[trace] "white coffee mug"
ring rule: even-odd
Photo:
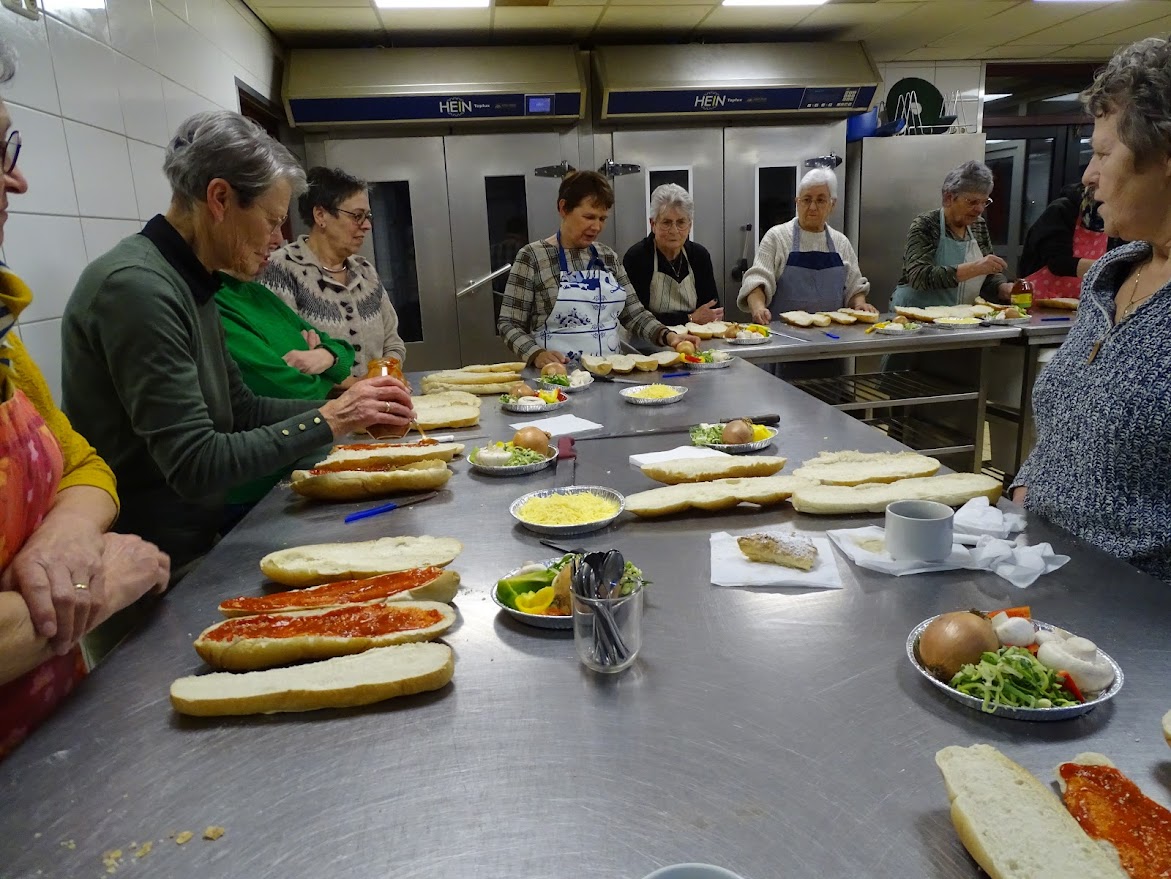
[[[895,501],[888,505],[885,512],[885,547],[894,560],[942,562],[952,553],[954,512],[947,505],[933,501],[919,500]]]

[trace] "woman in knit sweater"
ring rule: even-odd
[[[1093,156],[1082,181],[1095,190],[1107,234],[1132,241],[1098,259],[1083,278],[1080,316],[1061,348],[1037,381],[1033,396],[1038,443],[1014,480],[1014,499],[1085,541],[1161,579],[1171,581],[1171,393],[1171,173],[1171,42],[1153,37],[1118,51],[1082,97],[1095,122],[1092,140]]]
[[[366,376],[369,360],[392,356],[405,363],[406,347],[398,332],[399,319],[374,265],[357,254],[373,224],[366,183],[342,171],[317,166],[308,171],[308,189],[298,200],[299,215],[311,231],[274,252],[259,279],[314,328],[351,344],[356,354],[351,374],[358,378]]]

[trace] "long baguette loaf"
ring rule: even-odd
[[[889,483],[908,478],[933,476],[940,469],[941,463],[936,459],[913,452],[890,452],[866,453],[855,451],[840,451],[836,452],[821,452],[817,457],[804,462],[801,467],[794,471],[795,476],[824,484],[852,486],[868,483]]]
[[[462,550],[462,543],[452,538],[398,536],[360,542],[315,544],[276,551],[265,556],[260,563],[261,571],[273,581],[291,587],[310,586],[346,579],[356,579],[429,566],[443,567],[451,563]]]
[[[810,484],[791,476],[765,476],[767,477],[721,479],[708,482],[678,484],[658,488],[626,496],[626,510],[640,517],[651,518],[685,511],[692,508],[710,511],[728,509],[742,503],[750,503],[767,506],[783,502],[799,488]]]
[[[433,394],[457,391],[468,392],[482,396],[491,396],[505,393],[518,381],[522,379],[521,375],[500,374],[502,380],[497,381],[471,384],[460,382],[453,382],[436,379],[431,381],[423,380],[422,389],[425,394]],[[497,374],[485,373],[481,375],[495,379]]]
[[[248,671],[357,653],[373,648],[435,639],[455,622],[455,612],[449,605],[438,602],[385,601],[287,613],[251,615],[224,620],[205,629],[194,642],[195,650],[208,665],[219,670]]]
[[[379,469],[389,466],[398,466],[428,460],[448,462],[463,451],[464,445],[457,443],[371,443],[335,445],[327,457],[315,465],[314,469],[324,471],[350,471],[368,469]]]
[[[727,456],[716,458],[689,458],[644,465],[641,469],[644,474],[650,478],[669,485],[703,482],[727,478],[772,476],[784,468],[787,459],[774,456]]]
[[[815,485],[805,482],[805,486],[794,492],[790,502],[800,512],[818,515],[836,515],[884,512],[887,505],[898,500],[931,500],[957,507],[976,497],[985,496],[994,505],[1002,494],[1002,482],[981,474],[967,473],[954,473],[946,475],[923,478],[904,479],[890,484],[874,483],[855,486]]]
[[[296,470],[291,474],[291,486],[294,492],[311,499],[329,501],[352,501],[410,492],[435,490],[440,488],[450,479],[452,472],[443,461],[425,460],[380,470],[351,470],[320,473],[316,471]]]
[[[440,383],[458,385],[467,385],[469,393],[479,393],[473,386],[478,385],[489,385],[512,381],[519,381],[522,377],[519,371],[466,371],[454,370],[452,371],[442,371],[425,375],[421,381],[425,385],[432,383]]]
[[[348,604],[383,600],[451,602],[457,594],[460,580],[457,572],[433,567],[427,567],[353,580],[345,580],[290,591],[270,593],[259,596],[244,596],[223,601],[219,606],[220,613],[229,618],[266,613],[276,613],[342,606]]]
[[[454,671],[454,659],[452,649],[445,644],[423,642],[374,649],[361,653],[293,667],[239,674],[218,673],[180,678],[170,686],[170,699],[176,711],[191,716],[222,716],[307,711],[325,708],[346,708],[366,705],[397,697],[438,690],[450,682]]]
[[[505,362],[493,364],[481,364],[462,366],[458,372],[469,372],[476,373],[480,372],[497,373],[519,373],[526,367],[526,363],[522,361],[517,361],[513,362]]]
[[[951,818],[958,835],[972,857],[994,879],[1128,879],[1117,860],[1083,831],[1055,796],[1036,777],[989,745],[980,744],[965,748],[954,746],[939,750],[935,759],[943,777],[951,807]]]

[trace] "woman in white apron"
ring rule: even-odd
[[[694,220],[694,202],[687,190],[676,184],[662,184],[652,192],[650,204],[650,234],[630,247],[623,256],[623,266],[640,301],[665,325],[705,324],[724,319],[710,252],[689,237]]]
[[[620,326],[635,337],[659,346],[677,347],[686,341],[697,343],[695,336],[674,333],[655,318],[638,299],[615,252],[598,240],[613,205],[613,191],[608,181],[595,171],[572,172],[562,180],[558,195],[559,231],[550,238],[524,246],[515,258],[505,291],[498,324],[502,339],[518,357],[538,368],[585,354],[603,356],[620,351]]]

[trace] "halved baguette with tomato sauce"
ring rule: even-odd
[[[371,649],[360,654],[340,657],[293,667],[243,673],[217,673],[184,677],[173,682],[170,689],[171,702],[176,711],[190,716],[231,716],[364,706],[392,698],[437,690],[449,683],[454,673],[454,657],[451,648],[444,644],[423,642]]]
[[[377,470],[430,460],[449,462],[464,450],[464,445],[459,443],[440,443],[430,440],[412,443],[366,443],[335,445],[326,458],[316,464],[312,471],[327,472]]]
[[[439,489],[450,479],[452,472],[442,460],[424,460],[375,470],[343,470],[339,471],[297,470],[291,474],[291,487],[294,492],[311,499],[327,501],[350,501],[370,499],[395,494]]]
[[[433,639],[443,633],[455,622],[456,616],[452,606],[439,602],[384,601],[330,608],[275,614],[260,614],[229,619],[206,628],[194,642],[195,651],[212,667],[220,670],[245,671],[357,653],[373,648]]]
[[[966,748],[954,746],[939,750],[935,759],[942,774],[951,806],[952,822],[967,851],[993,879],[1128,879],[1115,855],[1086,834],[1054,794],[1033,775],[989,745],[979,744]]]
[[[261,571],[270,579],[285,586],[299,587],[323,584],[345,579],[356,579],[429,566],[444,567],[452,562],[462,550],[462,544],[454,538],[424,536],[387,537],[360,542],[312,544],[279,550],[266,555],[260,562]]]
[[[337,581],[316,586],[258,596],[244,596],[222,601],[218,610],[227,618],[266,613],[280,613],[324,608],[386,600],[399,601],[428,601],[451,602],[458,591],[460,580],[458,573],[436,567],[426,567],[359,579]]]

